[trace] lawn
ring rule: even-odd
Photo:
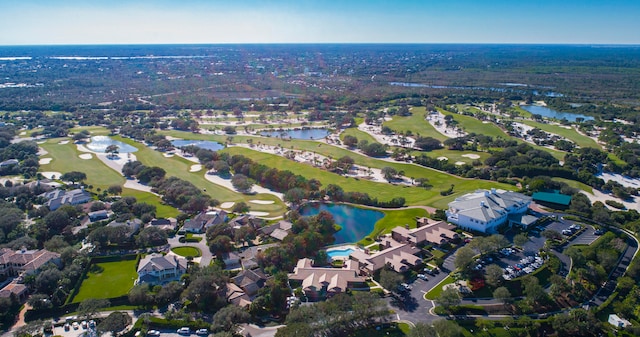
[[[593,193],[593,191],[592,187],[580,182],[574,180],[564,179],[566,178],[553,177],[552,180],[566,183],[568,185],[571,187],[586,191],[586,192]]]
[[[477,155],[481,158],[477,158],[480,162],[484,162],[486,158],[490,157],[492,155],[488,152],[466,151],[461,151],[451,150],[445,148],[426,152],[422,151],[412,151],[411,155],[415,156],[426,155],[433,158],[443,157],[447,157],[450,163],[454,163],[459,161],[464,162],[468,164],[472,164],[475,159],[464,157],[464,155],[471,154]]]
[[[142,191],[125,188],[123,188],[122,196],[131,196],[135,197],[138,202],[144,202],[151,205],[156,206],[156,218],[166,218],[175,217],[181,213],[175,208],[171,206],[167,205],[162,202],[161,198],[151,193],[146,192]]]
[[[176,247],[171,249],[171,251],[178,255],[185,257],[190,256],[195,257],[199,257],[201,256],[201,252],[199,248],[188,246],[179,246],[181,247]]]
[[[168,158],[164,157],[162,153],[153,150],[139,143],[127,138],[116,136],[115,139],[136,147],[138,151],[134,153],[139,161],[148,166],[157,166],[162,168],[167,172],[167,176],[174,176],[190,182],[196,186],[206,188],[206,192],[214,199],[224,202],[229,201],[238,202],[242,201],[247,202],[254,199],[274,201],[274,203],[265,205],[250,203],[251,210],[256,211],[268,212],[272,216],[282,215],[285,211],[285,207],[281,200],[272,195],[268,194],[244,195],[212,183],[204,178],[205,171],[195,172],[189,172],[190,167],[195,163],[181,157],[175,156]],[[180,138],[191,139],[208,139],[197,137],[198,135],[189,133],[182,133]]]
[[[429,122],[425,120],[426,108],[424,107],[413,107],[411,110],[412,115],[404,117],[402,116],[394,116],[391,121],[386,121],[382,124],[397,132],[401,132],[411,131],[412,134],[426,137],[428,136],[443,141],[449,139],[436,130]]]
[[[118,297],[126,295],[133,286],[137,275],[136,268],[137,260],[135,259],[121,261],[97,263],[92,264],[82,283],[78,292],[72,302],[77,303],[90,298],[104,299]]]
[[[86,173],[87,177],[86,183],[93,186],[95,190],[98,188],[105,189],[112,185],[124,185],[125,179],[122,175],[108,167],[94,155],[93,158],[87,160],[78,158],[83,153],[77,150],[76,145],[71,142],[67,144],[58,144],[61,140],[70,140],[66,138],[57,138],[48,140],[39,146],[49,152],[41,158],[53,158],[50,164],[40,165],[40,171],[55,171],[63,173],[74,171],[78,171]]]
[[[393,228],[407,224],[412,228],[416,228],[416,218],[425,217],[429,214],[426,210],[419,208],[408,208],[410,209],[394,210],[390,210],[384,211],[385,215],[383,218],[376,222],[374,229],[369,236],[372,238],[380,234],[389,233]],[[365,242],[365,239],[364,239],[359,242],[365,244],[365,243],[369,244],[372,242]]]
[[[446,284],[450,284],[455,282],[454,278],[450,275],[449,274],[442,282],[425,294],[425,299],[430,300],[434,300],[442,293],[443,289],[442,289]]]

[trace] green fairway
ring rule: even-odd
[[[357,141],[365,140],[370,143],[377,142],[374,137],[373,137],[369,134],[356,128],[346,128],[340,135],[340,139],[343,140],[346,135],[350,135],[355,137],[359,140]]]
[[[120,174],[107,166],[94,155],[91,159],[80,159],[79,156],[83,152],[78,151],[75,144],[71,142],[67,144],[59,144],[60,141],[69,139],[58,138],[48,140],[40,146],[49,153],[40,157],[45,158],[52,158],[51,164],[41,165],[40,171],[56,171],[62,173],[73,171],[78,171],[83,172],[88,176],[85,182],[89,185],[93,185],[94,189],[100,188],[105,189],[112,185],[123,185],[126,179]]]
[[[224,202],[230,201],[235,202],[243,201],[248,203],[253,211],[267,212],[271,216],[278,216],[283,214],[286,209],[282,201],[273,195],[269,194],[244,195],[215,184],[206,180],[204,171],[194,172],[189,172],[190,167],[195,163],[178,156],[167,158],[160,152],[155,151],[139,143],[127,138],[115,136],[114,139],[124,142],[137,148],[138,150],[135,154],[139,161],[148,166],[157,166],[163,168],[166,172],[166,176],[174,176],[190,182],[196,186],[206,189],[206,193],[214,199]],[[275,203],[265,205],[261,204],[249,203],[253,199],[272,201]],[[207,139],[196,137],[200,135],[186,136],[192,133],[186,133],[180,138],[191,139]]]
[[[131,196],[135,197],[138,202],[143,202],[151,205],[156,206],[156,218],[163,218],[176,217],[180,212],[175,208],[171,206],[164,204],[160,198],[154,194],[142,191],[125,188],[123,188],[122,196]]]
[[[107,129],[103,127],[99,126],[79,126],[74,128],[70,129],[70,133],[78,133],[84,130],[90,132],[91,136],[104,135],[109,135],[110,131]]]
[[[176,247],[171,249],[172,252],[178,255],[185,257],[191,256],[192,257],[199,257],[201,256],[201,252],[199,248],[188,246],[182,246],[180,247]]]
[[[270,167],[275,167],[282,170],[288,170],[306,177],[318,179],[325,186],[332,184],[340,185],[345,191],[355,191],[369,194],[381,200],[390,200],[395,197],[405,197],[407,205],[429,205],[440,208],[444,208],[456,197],[479,188],[489,188],[493,187],[513,190],[512,186],[495,182],[472,179],[464,179],[416,165],[384,161],[359,155],[339,148],[323,145],[323,148],[332,148],[347,152],[342,155],[350,155],[357,163],[364,162],[366,166],[381,168],[385,166],[393,167],[397,170],[403,170],[406,176],[417,178],[427,177],[434,188],[428,189],[377,182],[346,177],[304,164],[285,159],[279,156],[239,147],[232,147],[222,150],[233,155],[240,154],[247,156],[258,162]],[[449,188],[451,184],[455,185],[454,194],[443,198],[438,191]],[[319,149],[317,153],[323,153]]]
[[[575,188],[591,193],[593,193],[593,188],[583,183],[576,181],[563,178],[555,177],[553,177],[552,180],[566,183],[568,185],[571,187]]]
[[[386,121],[382,124],[397,132],[401,132],[411,131],[412,134],[426,137],[428,136],[443,141],[449,139],[436,130],[429,122],[425,120],[426,108],[424,107],[413,107],[411,110],[412,115],[406,117],[396,116],[395,115],[391,121]]]
[[[488,152],[460,151],[451,150],[445,149],[438,149],[440,150],[427,151],[429,152],[421,151],[412,151],[411,155],[415,156],[426,155],[433,158],[443,157],[447,157],[450,163],[460,162],[464,162],[468,164],[472,164],[475,159],[469,157],[464,155],[475,155],[479,156],[478,160],[483,163],[485,159],[491,156]]]
[[[394,210],[388,210],[382,211],[386,214],[383,218],[376,222],[374,229],[369,237],[373,238],[381,234],[390,233],[392,229],[398,226],[403,226],[407,223],[411,229],[416,227],[416,219],[422,217],[428,216],[428,212],[424,209],[420,208],[408,208],[410,209]],[[364,239],[359,243],[365,243],[365,239]],[[372,242],[366,242],[367,244]]]
[[[523,120],[525,121],[517,121],[530,126],[535,127],[547,132],[551,133],[556,134],[576,143],[579,147],[588,147],[600,149],[603,148],[597,144],[595,140],[579,133],[573,128],[568,129],[563,127],[559,125],[541,123],[533,121]]]
[[[90,298],[102,299],[118,297],[126,295],[133,286],[135,280],[138,276],[136,270],[137,259],[119,261],[98,263],[90,265],[89,270],[81,284],[80,289],[76,296],[74,297],[72,302],[77,303]]]

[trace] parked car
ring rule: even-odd
[[[600,235],[604,234],[604,231],[601,229],[597,229],[594,231],[594,235]]]
[[[64,329],[65,331],[69,331],[71,326],[69,323],[65,323],[64,325]]]
[[[197,335],[207,335],[209,334],[208,329],[204,328],[200,329],[199,328],[196,332]]]
[[[84,330],[85,329],[88,327],[87,321],[83,321],[81,322],[81,326]]]
[[[435,276],[435,272],[432,270],[428,268],[424,268],[423,272],[432,276]]]
[[[160,332],[157,330],[149,330],[147,333],[148,336],[160,336]]]
[[[417,277],[425,281],[427,281],[428,280],[426,276],[427,275],[421,274],[417,274]]]
[[[73,322],[72,326],[74,330],[78,330],[80,326],[77,322]]]
[[[178,334],[189,335],[191,334],[190,328],[188,327],[181,327],[181,328],[177,330],[177,332]]]

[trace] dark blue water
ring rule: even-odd
[[[586,121],[587,120],[593,120],[593,117],[580,114],[561,112],[551,109],[547,107],[535,105],[525,105],[521,107],[527,111],[533,114],[538,114],[548,118],[552,118],[560,120],[565,119],[572,122],[576,122],[576,118],[582,118]]]
[[[294,130],[272,131],[264,131],[260,133],[263,136],[283,138],[301,139],[305,140],[316,139],[321,139],[326,137],[330,132],[326,129],[302,129],[298,130]]]
[[[335,240],[334,244],[349,243],[354,243],[362,239],[371,233],[374,229],[375,223],[384,217],[384,213],[374,210],[357,208],[349,205],[337,204],[311,203],[303,206],[300,210],[300,214],[304,216],[311,216],[316,215],[321,211],[326,211],[332,214],[334,219],[335,223],[341,226],[341,230],[334,234]]]
[[[203,149],[207,149],[209,150],[216,151],[224,148],[224,145],[221,144],[213,141],[191,140],[174,140],[170,142],[172,143],[172,145],[179,148],[184,146],[193,145]]]
[[[91,137],[91,141],[85,145],[89,150],[96,152],[100,152],[104,153],[109,145],[114,145],[118,146],[118,153],[127,153],[136,152],[137,148],[122,142],[114,140],[107,136],[95,136]]]

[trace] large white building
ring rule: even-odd
[[[496,232],[498,226],[506,223],[510,218],[520,218],[519,215],[524,215],[532,201],[531,197],[515,192],[492,189],[490,190],[478,190],[472,193],[456,198],[453,202],[449,203],[449,208],[446,212],[448,221],[455,224],[459,227],[466,230],[471,230],[484,233],[492,233]]]
[[[138,268],[137,267],[138,278],[135,283],[138,284],[143,283],[147,283],[155,285],[167,283],[173,281],[178,281],[182,275],[186,272],[187,266],[187,260],[181,257],[174,255],[162,255],[157,253],[148,255],[140,260]]]

